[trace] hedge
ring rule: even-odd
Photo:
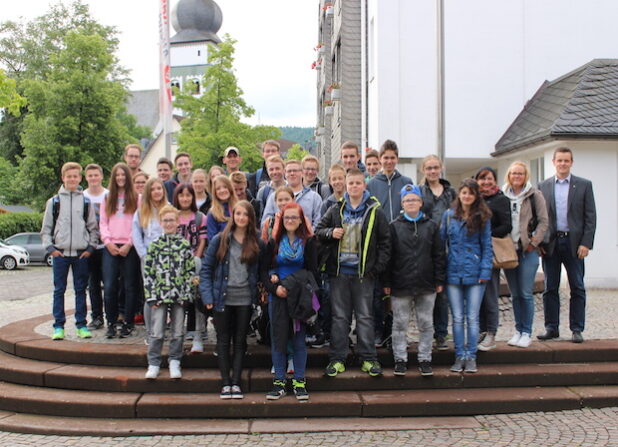
[[[42,224],[43,214],[41,213],[35,213],[20,212],[16,213],[8,213],[0,214],[0,239],[4,239],[14,234],[24,232],[40,232]]]

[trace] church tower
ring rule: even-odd
[[[222,23],[222,13],[220,8],[214,0],[179,0],[172,12],[172,24],[176,34],[170,40],[171,85],[184,89],[189,82],[195,95],[202,95],[201,81],[208,65],[208,53],[212,44],[217,44],[222,41],[217,35]]]

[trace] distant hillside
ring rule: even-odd
[[[281,138],[293,141],[300,144],[303,147],[308,149],[315,147],[314,132],[314,127],[287,127],[281,127],[279,128],[282,132]]]

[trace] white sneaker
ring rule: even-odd
[[[287,374],[294,374],[294,366],[293,359],[289,359],[288,361],[287,370]]]
[[[170,360],[169,364],[169,368],[170,378],[175,379],[180,379],[182,376],[182,374],[179,360]]]
[[[204,348],[202,340],[201,341],[200,337],[194,339],[192,343],[191,353],[202,353],[204,352]]]
[[[520,332],[516,331],[512,337],[507,343],[508,345],[513,346],[517,346],[517,344],[522,335]]]
[[[531,343],[531,339],[530,334],[526,333],[522,333],[521,336],[515,345],[515,346],[523,348],[525,348],[529,347]]]
[[[144,378],[148,379],[153,380],[157,378],[160,371],[160,367],[159,366],[149,365],[146,373]]]

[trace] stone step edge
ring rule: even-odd
[[[324,378],[322,368],[308,368],[306,376],[313,391],[323,391],[335,389],[339,386],[341,391],[405,389],[457,389],[477,387],[482,383],[483,387],[492,388],[508,386],[513,387],[618,384],[618,362],[586,362],[556,364],[499,364],[479,365],[479,372],[475,374],[459,374],[450,372],[447,367],[434,367],[435,376],[428,378],[422,378],[413,364],[405,377],[394,377],[391,369],[386,369],[383,378],[370,378],[356,369],[350,369],[336,378]],[[167,369],[163,368],[157,381],[149,381],[144,378],[146,367],[119,367],[75,365],[31,360],[0,352],[0,380],[11,383],[49,388],[107,392],[130,392],[143,393],[152,392],[158,388],[164,392],[174,391],[180,393],[193,392],[197,389],[202,392],[218,392],[220,381],[218,370],[184,369],[184,378],[178,382],[167,378]],[[272,376],[269,371],[259,368],[244,368],[242,382],[243,390],[268,391]]]
[[[470,416],[375,418],[352,417],[344,418],[305,418],[301,420],[292,418],[278,419],[274,425],[271,420],[249,419],[142,419],[82,418],[77,418],[4,412],[0,412],[0,431],[29,434],[64,436],[130,437],[231,434],[304,433],[363,431],[375,431],[472,429],[483,427],[475,418]]]
[[[291,395],[276,401],[266,401],[264,393],[246,393],[244,399],[236,401],[222,400],[214,394],[111,393],[64,390],[56,390],[12,384],[0,383],[0,411],[70,417],[144,419],[154,418],[193,419],[197,413],[211,419],[266,418],[313,417],[390,417],[413,416],[455,416],[577,409],[586,407],[597,408],[618,406],[618,386],[537,387],[451,390],[419,390],[360,392],[312,392],[308,402],[299,402]]]
[[[117,366],[140,366],[145,362],[146,349],[145,345],[123,345],[124,352],[119,352],[117,344],[88,343],[69,340],[55,341],[34,332],[35,327],[51,318],[46,315],[15,322],[0,328],[0,350],[12,355],[43,361],[58,361],[64,363]],[[566,340],[544,342],[534,341],[530,348],[524,349],[507,346],[504,342],[499,342],[497,348],[488,352],[478,352],[479,362],[487,364],[516,363],[514,359],[522,358],[521,363],[555,363],[583,361],[587,362],[606,361],[618,361],[618,340],[588,340],[582,344],[574,344]],[[210,352],[186,357],[185,367],[216,367],[216,357]],[[269,362],[270,355],[267,347],[258,346],[249,349],[250,355],[247,362]],[[450,364],[454,355],[452,349],[445,351],[433,351],[435,364]],[[327,348],[309,350],[309,357],[323,358],[327,363]],[[380,360],[387,364],[392,363],[392,355],[388,350],[378,349]],[[411,359],[415,357],[415,352],[413,348],[409,352]]]

